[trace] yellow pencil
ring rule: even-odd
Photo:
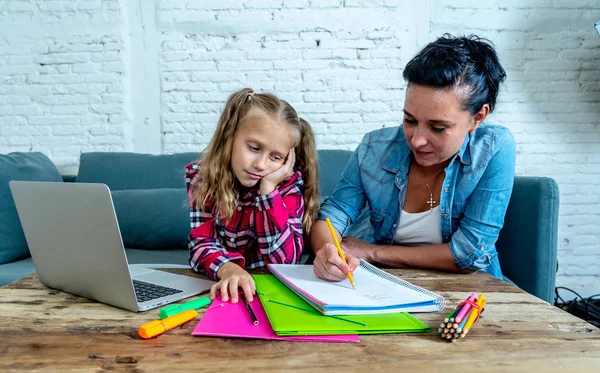
[[[329,218],[325,218],[332,236],[336,247],[337,247],[338,253],[342,260],[347,264],[344,254],[337,239],[334,228],[333,227]],[[347,275],[350,282],[354,289],[356,290],[356,287],[354,281],[353,276],[351,271],[349,271]]]
[[[466,333],[471,327],[481,312],[482,309],[485,301],[484,295],[482,292],[479,297],[476,303],[479,307],[479,310],[477,307],[473,307],[473,309],[469,316],[469,317],[466,324],[464,328],[465,334],[466,336]]]
[[[484,298],[484,300],[481,306],[481,310],[483,313],[483,309],[484,310],[487,303],[487,302]],[[469,329],[465,329],[463,332],[465,335],[466,337],[466,335],[469,331]],[[473,321],[473,325],[479,318],[480,317],[476,318],[474,322]],[[471,328],[473,326],[472,324]]]

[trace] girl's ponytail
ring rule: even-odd
[[[196,177],[197,182],[193,192],[193,202],[202,209],[209,207],[214,214],[225,220],[230,219],[237,204],[237,195],[235,186],[235,179],[229,168],[233,144],[233,140],[242,120],[253,105],[249,104],[255,92],[249,88],[244,88],[232,94],[228,99],[222,112],[215,132],[204,153],[201,158],[200,168]]]
[[[319,176],[318,167],[318,156],[315,141],[315,137],[311,127],[304,119],[298,117],[301,138],[296,153],[296,162],[295,169],[302,173],[304,181],[304,197],[305,209],[302,223],[304,234],[308,236],[316,219],[317,214],[320,202]]]
[[[253,90],[249,88],[243,88],[230,95],[221,114],[216,130],[211,142],[208,146],[207,153],[211,152],[211,150],[216,150],[212,147],[220,148],[224,146],[227,139],[231,139],[237,130],[240,120],[247,111],[244,104],[251,99],[254,94]]]

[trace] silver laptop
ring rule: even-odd
[[[128,264],[109,188],[104,184],[49,182],[11,181],[9,184],[39,280],[46,286],[133,311],[144,311],[210,290],[214,282],[189,276],[179,275]]]

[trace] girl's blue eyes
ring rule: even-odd
[[[430,126],[430,129],[435,132],[440,133],[444,131],[445,131],[446,127],[438,127]],[[404,123],[406,123],[410,125],[416,125],[417,123],[417,121],[416,120],[408,119],[404,119]]]

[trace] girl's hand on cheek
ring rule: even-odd
[[[281,167],[262,178],[260,187],[262,196],[268,194],[272,192],[278,184],[293,174],[293,168],[295,164],[295,152],[293,148],[292,148],[285,161]]]

